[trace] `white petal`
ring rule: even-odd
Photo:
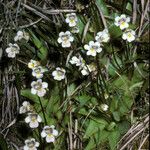
[[[27,106],[29,105],[29,102],[25,101],[21,104],[26,107]]]
[[[97,42],[99,40],[99,36],[96,36],[95,39]]]
[[[35,122],[31,121],[30,120],[29,126],[32,128],[37,128],[39,125],[38,121],[33,121]]]
[[[46,136],[46,141],[47,143],[54,142],[55,141],[55,137],[53,136]]]
[[[96,46],[100,47],[100,43],[99,42],[95,42],[95,46]]]
[[[65,34],[64,32],[60,32],[59,35],[60,37]]]
[[[47,136],[48,135],[44,132],[46,131],[42,131],[41,133],[41,137],[43,137],[43,138]]]
[[[35,147],[39,147],[40,143],[39,145],[39,142],[35,142]]]
[[[123,14],[119,17],[122,18],[126,18],[126,16],[127,15]]]
[[[42,118],[38,115],[37,117],[37,121],[40,122],[42,122]]]
[[[53,125],[51,125],[50,128],[54,129],[56,127]],[[49,127],[48,125],[47,127]]]
[[[9,47],[8,49],[7,47],[5,51],[8,53],[11,52],[11,48]]]
[[[52,74],[52,76],[56,76],[57,75],[57,71],[53,71]]]
[[[18,36],[15,36],[14,39],[15,42],[19,40]]]
[[[21,108],[20,106],[19,113],[21,114],[26,113],[26,110],[24,106],[22,106]]]
[[[43,76],[43,74],[41,73],[37,74],[34,76],[38,79],[42,78]]]
[[[35,95],[36,93],[37,95],[37,90],[33,88],[31,88],[31,93]]]
[[[89,74],[86,70],[82,70],[81,72],[83,76],[84,74],[84,76]]]
[[[59,76],[55,76],[54,79],[60,81],[63,79]]]
[[[89,45],[85,44],[87,45],[84,45],[84,49],[89,50]]]
[[[69,22],[69,26],[72,27],[76,26],[77,24],[77,22],[75,21],[71,22]]]
[[[130,17],[127,17],[126,20],[126,22],[130,22]]]
[[[31,86],[32,88],[37,82],[36,81],[32,81]]]
[[[90,41],[89,44],[90,46],[94,45],[94,41]]]
[[[119,26],[119,24],[117,22],[113,23],[117,26]]]
[[[87,55],[96,56],[96,51],[89,51],[91,50],[87,51]]]
[[[62,43],[62,39],[59,37],[57,41],[59,42],[57,43]]]
[[[48,83],[44,82],[42,84],[42,88],[48,88]]]
[[[10,58],[13,58],[17,55],[13,52],[14,53],[11,52],[9,53],[8,54],[9,59]]]
[[[74,37],[70,36],[69,41],[72,42],[74,41]]]
[[[67,17],[65,20],[66,23],[69,23],[70,21],[69,17],[68,19]]]
[[[22,31],[18,31],[17,34],[17,36],[23,36],[23,32]]]
[[[42,97],[46,94],[46,90],[44,89],[40,89],[42,90],[37,91],[37,95],[40,97]]]
[[[126,40],[127,39],[127,35],[125,34],[123,34],[122,37],[122,39]]]
[[[115,20],[117,23],[119,19],[120,21],[120,17],[118,15],[115,19]]]
[[[102,48],[100,48],[96,50],[98,54],[99,53],[102,51]]]
[[[37,82],[42,83],[42,79],[38,79]]]
[[[33,70],[32,72],[32,76],[34,76],[35,78],[36,74]]]
[[[25,145],[23,148],[23,150],[29,150],[29,147]]]
[[[58,136],[58,131],[54,129],[53,130],[53,134],[54,136]]]
[[[72,44],[68,41],[67,43],[62,42],[62,47],[66,48],[64,47],[70,47],[71,45]]]
[[[70,31],[66,31],[65,34],[67,35],[71,35]]]
[[[32,120],[31,119],[28,115],[25,119],[25,122],[28,123]]]
[[[129,24],[127,23],[123,24],[123,26],[121,23],[120,28],[122,30],[129,27]]]

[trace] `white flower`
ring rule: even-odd
[[[96,56],[96,54],[101,52],[102,50],[101,46],[100,48],[100,43],[98,42],[90,41],[88,46],[87,43],[85,46],[84,44],[84,49],[88,50],[87,51],[87,55]]]
[[[38,67],[33,68],[32,73],[33,76],[37,78],[38,78],[38,79],[43,77],[43,73],[47,70],[41,66],[36,66]]]
[[[135,40],[135,31],[131,30],[132,29],[128,29],[123,33],[122,37],[123,39],[129,41],[127,42],[131,42]]]
[[[65,74],[66,72],[63,68],[57,67],[55,71],[52,72],[52,77],[53,75],[54,79],[59,81],[65,78]]]
[[[58,131],[54,129],[56,127],[53,125],[51,126],[46,126],[44,127],[42,133],[41,131],[41,136],[44,138],[46,138],[46,142],[48,142],[46,143],[55,142],[55,137],[58,136]]]
[[[44,82],[43,83],[41,79],[36,80],[38,81],[33,81],[31,84],[31,88],[32,86],[31,91],[32,94],[36,94],[40,97],[43,97],[46,93],[46,88],[48,87],[48,83]]]
[[[28,125],[32,128],[37,128],[38,127],[40,122],[42,122],[42,118],[36,113],[28,113],[28,116],[25,118],[25,122],[30,124]]]
[[[75,41],[74,40],[74,39],[69,31],[64,32],[66,33],[62,32],[59,33],[59,37],[57,41],[59,42],[57,43],[62,43],[62,47],[70,47],[71,46],[71,42]]]
[[[89,71],[87,67],[85,66],[84,66],[81,71],[82,75],[84,76],[89,75]]]
[[[88,65],[83,67],[81,71],[81,72],[83,76],[88,75],[89,75],[89,72],[92,72],[96,70],[96,65],[93,63],[92,63]]]
[[[125,29],[129,27],[129,24],[128,23],[130,22],[130,18],[129,17],[125,17],[127,16],[123,14],[119,17],[118,15],[115,19],[115,23],[113,23],[117,26],[119,26],[121,30]]]
[[[82,66],[86,63],[85,62],[81,56],[78,58],[75,56],[73,56],[69,62],[72,64],[75,64],[77,66]]]
[[[71,32],[74,33],[79,33],[79,27],[75,26],[76,27],[71,28]]]
[[[29,37],[30,38],[28,33],[24,31],[18,31],[16,36],[14,37],[14,41],[19,41],[23,39],[26,39],[24,40],[29,41]]]
[[[23,105],[20,107],[19,113],[22,114],[27,112],[32,111],[31,104],[29,102],[25,101],[21,104]]]
[[[97,33],[97,34],[95,38],[96,41],[101,43],[102,42],[107,43],[109,41],[110,37],[110,36],[107,29],[105,29],[102,31]]]
[[[77,21],[77,17],[75,13],[71,13],[66,15],[66,20],[65,18],[66,23],[68,23],[70,27],[72,27],[76,26],[78,19]]]
[[[40,144],[38,143],[40,142],[36,142],[34,138],[29,139],[25,140],[25,145],[23,149],[24,150],[37,150],[37,146],[38,148]]]
[[[107,111],[109,107],[108,106],[107,104],[101,104],[101,106],[100,106],[103,111]]]
[[[18,54],[20,49],[18,45],[16,43],[14,44],[10,43],[8,48],[6,48],[6,52],[8,53],[8,57],[10,58],[14,58],[16,55],[17,54]]]
[[[33,69],[41,64],[39,63],[41,62],[34,60],[32,60],[32,58],[28,64],[28,68]]]

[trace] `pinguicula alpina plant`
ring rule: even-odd
[[[10,43],[8,48],[5,49],[7,50],[5,50],[8,55],[9,58],[15,58],[17,53],[18,54],[19,54],[20,48],[18,45],[18,44],[15,43],[15,44]]]
[[[45,138],[47,143],[55,142],[55,137],[58,136],[58,131],[56,130],[54,125],[50,125],[52,126],[45,126],[42,131],[41,134],[42,138]]]
[[[88,44],[84,45],[84,49],[87,50],[87,54],[86,52],[87,55],[96,56],[98,52],[99,54],[102,50],[103,49],[99,46],[101,46],[99,42],[90,41],[88,45],[86,45]]]
[[[59,10],[52,12],[64,15],[60,22],[58,15],[54,22],[48,22],[51,18],[52,10],[45,9],[41,9],[37,15],[43,18],[39,22],[34,22],[34,28],[28,28],[29,34],[23,29],[16,32],[13,40],[15,44],[10,43],[5,50],[8,58],[16,58],[11,60],[13,65],[17,62],[21,63],[20,68],[23,68],[21,72],[16,72],[16,78],[10,82],[18,84],[18,80],[26,78],[18,88],[21,92],[20,94],[23,100],[20,104],[19,113],[24,119],[21,118],[31,132],[27,133],[29,138],[24,140],[23,150],[45,150],[49,149],[54,150],[67,150],[79,149],[94,150],[98,148],[102,149],[115,150],[122,149],[117,147],[120,140],[130,126],[136,119],[134,112],[134,108],[136,101],[141,95],[140,90],[144,90],[147,74],[143,68],[143,62],[147,65],[145,60],[140,64],[138,63],[139,59],[138,54],[142,54],[137,47],[140,36],[146,28],[137,28],[135,23],[132,27],[133,18],[127,14],[120,14],[113,9],[111,15],[107,8],[109,5],[101,8],[100,1],[90,1],[87,6],[76,6],[77,10]],[[47,2],[42,6],[47,7]],[[50,13],[47,18],[46,13]],[[23,78],[21,78],[21,73],[23,74]],[[44,15],[40,15],[43,11]],[[30,8],[24,4],[28,9]],[[104,11],[105,7],[107,11]]]
[[[40,143],[35,140],[34,138],[30,138],[26,140],[25,141],[25,147],[24,145],[23,150],[37,150],[40,144]]]
[[[123,14],[121,16],[117,16],[115,19],[115,24],[114,22],[115,25],[120,27],[121,30],[123,30],[129,27],[130,18],[129,17],[125,17],[127,16]]]
[[[28,33],[24,31],[18,31],[15,37],[14,36],[14,41],[19,41],[23,39],[26,39],[24,40],[29,41],[30,38]]]
[[[59,37],[57,41],[58,41],[59,44],[60,42],[63,48],[71,47],[71,42],[75,41],[74,40],[74,37],[72,35],[70,31],[65,31],[67,32],[61,32],[59,33]]]

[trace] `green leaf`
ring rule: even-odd
[[[116,123],[115,122],[111,122],[107,128],[108,131],[110,131],[114,130],[115,126],[116,128]]]
[[[21,90],[21,95],[33,101],[33,102],[40,103],[38,101],[38,97],[39,96],[35,95],[32,94],[30,89],[23,89],[25,90]]]
[[[92,98],[88,95],[80,95],[82,96],[78,96],[75,98],[78,102],[79,101],[81,107],[85,105],[86,103],[87,105],[87,102]]]
[[[84,28],[85,22],[84,24],[83,18],[80,14],[80,17],[78,14],[78,25],[79,29],[79,33],[81,36],[84,30]]]
[[[89,19],[84,28],[82,39],[82,43],[83,43],[85,38],[87,37],[87,33],[90,25],[91,20]]]
[[[118,96],[117,98],[113,98],[111,102],[110,109],[111,112],[113,112],[118,109],[118,102],[119,104]]]
[[[126,8],[128,10],[132,12],[132,4],[128,2]]]
[[[38,57],[43,61],[45,61],[47,57],[48,53],[48,50],[44,44],[44,41],[42,39],[38,39],[34,33],[30,31],[31,36],[32,35],[31,39],[32,37],[32,41],[36,47],[39,51],[38,52]]]
[[[29,99],[34,102],[35,102],[35,106],[37,110],[41,110],[40,102],[39,101],[39,97],[36,95],[32,94],[30,89],[23,89],[25,90],[21,90],[21,95]],[[47,102],[48,100],[42,97],[40,98],[42,103],[43,107],[47,106]]]
[[[128,121],[123,121],[119,123],[118,124],[118,129],[121,135],[123,135],[127,132],[131,125],[130,124]]]
[[[112,132],[111,131],[108,137],[108,139],[110,147],[111,150],[115,150],[120,137],[120,130],[119,132],[118,128],[115,128],[117,129]]]
[[[91,136],[98,131],[99,127],[99,124],[96,122],[92,120],[90,120],[89,124],[85,132],[84,137],[85,138],[87,138]],[[104,127],[105,127],[105,126],[104,125]]]
[[[117,111],[115,111],[112,113],[114,118],[116,121],[120,121],[120,113]]]
[[[99,143],[104,142],[106,142],[108,137],[110,133],[109,131],[103,130],[98,133],[99,135]]]
[[[50,99],[49,97],[47,108],[46,106],[46,111],[49,116],[51,113],[57,113],[59,107],[59,103],[60,97],[58,87],[56,86],[51,92]]]
[[[90,120],[90,121],[85,133],[84,138],[87,138],[91,136],[95,133],[99,131],[98,130],[102,131],[108,124],[107,121],[103,120],[105,119],[95,118],[93,117],[91,118],[95,120]]]
[[[76,84],[72,84],[68,86],[67,87],[67,95],[70,96],[72,95],[74,91],[76,86],[74,85]]]
[[[114,25],[112,25],[111,27],[110,25],[109,32],[112,38],[117,38],[122,35],[122,32],[120,28]]]
[[[95,142],[93,138],[90,138],[89,142],[85,148],[84,150],[93,150],[94,149],[96,145],[95,146]]]
[[[108,10],[105,2],[103,1],[105,0],[96,0],[96,4],[98,5],[98,8],[99,6],[102,11],[103,15],[109,16]]]

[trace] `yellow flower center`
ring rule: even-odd
[[[37,121],[37,114],[31,114],[31,121],[33,122]]]
[[[63,42],[67,42],[69,39],[69,35],[63,35],[62,38]]]

